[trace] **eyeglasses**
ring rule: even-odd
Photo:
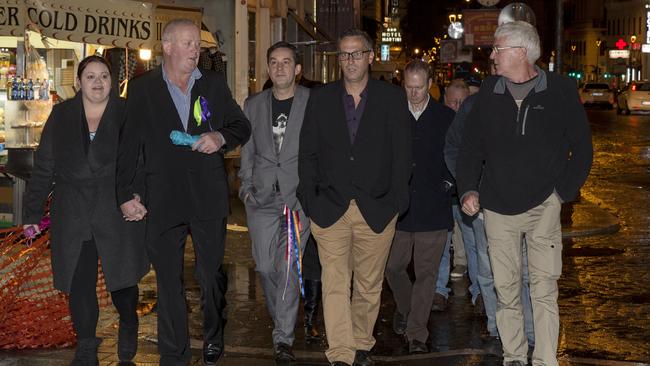
[[[492,45],[492,49],[495,54],[499,54],[500,51],[509,49],[526,48],[522,46],[502,46],[502,47],[494,45],[493,47]]]
[[[351,58],[354,60],[361,60],[364,56],[367,53],[372,51],[369,50],[362,50],[364,51],[344,52],[338,52],[338,59],[341,61],[346,61],[350,59]]]

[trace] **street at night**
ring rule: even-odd
[[[588,109],[592,129],[595,154],[592,171],[581,193],[582,199],[571,213],[562,212],[565,235],[573,230],[576,236],[564,240],[563,272],[560,282],[560,329],[559,360],[562,365],[638,365],[650,363],[650,302],[648,260],[650,256],[650,217],[647,210],[650,205],[650,115],[617,115],[614,110]],[[467,292],[467,277],[449,282],[453,291],[449,307],[445,312],[432,314],[429,324],[431,354],[409,355],[405,343],[392,332],[391,325],[394,303],[388,287],[384,284],[381,309],[375,332],[377,343],[373,352],[381,365],[501,365],[499,342],[487,337],[483,318],[474,316]],[[254,269],[247,232],[241,231],[245,221],[240,202],[233,198],[233,213],[230,217],[226,258],[229,281],[227,300],[229,317],[226,329],[226,355],[221,365],[273,365],[270,320],[265,308],[262,290]],[[155,302],[155,279],[152,271],[141,283],[141,307],[145,313],[140,320],[139,352],[135,359],[136,365],[155,365],[158,357],[155,342],[156,317],[150,306]],[[189,244],[186,256],[186,281],[194,364],[199,364],[202,328],[199,307],[199,289],[193,277],[193,253]],[[58,350],[14,351],[6,354],[0,365],[64,365],[73,357],[73,349]],[[105,339],[100,348],[102,365],[118,365],[115,353],[117,317],[112,306],[103,310],[97,333]],[[296,330],[295,352],[298,359],[295,365],[326,365],[323,343],[307,344],[300,325]]]
[[[502,366],[650,366],[650,0],[0,0],[0,366]]]
[[[650,294],[646,285],[650,282],[649,260],[650,256],[650,217],[648,209],[650,202],[650,116],[644,115],[621,116],[612,111],[588,110],[593,135],[594,149],[594,161],[590,176],[581,192],[584,198],[615,214],[620,220],[621,230],[613,234],[565,240],[563,274],[559,282],[561,318],[560,347],[562,353],[577,356],[650,362]]]

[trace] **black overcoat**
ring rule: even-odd
[[[127,108],[127,121],[123,129],[118,160],[118,202],[123,203],[133,198],[133,193],[142,193],[133,183],[138,174],[144,175],[147,197],[144,203],[148,211],[146,228],[147,238],[156,238],[167,229],[197,219],[203,221],[226,218],[229,212],[227,177],[222,151],[233,149],[247,141],[250,135],[250,124],[232,97],[222,75],[208,70],[201,70],[202,76],[196,80],[191,92],[192,105],[187,117],[189,134],[194,136],[217,130],[224,138],[226,143],[220,153],[206,154],[195,151],[186,146],[175,146],[170,139],[171,130],[185,130],[163,77],[162,68],[158,67],[129,81]],[[198,97],[204,97],[211,112],[210,117],[199,125],[193,116],[193,106]],[[144,155],[144,164],[140,170],[137,165],[139,151]]]
[[[453,110],[431,99],[417,121],[410,112],[413,159],[412,174],[409,184],[409,191],[410,197],[408,211],[397,220],[397,230],[409,232],[423,232],[447,229],[453,229],[451,196],[449,192],[451,188],[443,182],[453,183],[453,179],[446,166],[444,159],[444,147],[446,133],[454,117]]]
[[[51,209],[51,238],[52,264],[55,288],[68,293],[83,242],[94,238],[101,261],[108,290],[113,291],[136,285],[142,276],[148,272],[149,264],[145,252],[143,223],[125,222],[117,204],[115,184],[116,164],[119,135],[125,118],[125,100],[112,93],[104,112],[94,140],[90,142],[83,109],[82,94],[78,93],[75,97],[54,107],[44,127],[39,146],[36,152],[34,168],[24,198],[23,223],[36,225],[41,219],[48,194],[53,191]]]

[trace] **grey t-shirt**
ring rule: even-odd
[[[525,98],[533,88],[537,82],[538,74],[536,76],[525,82],[521,83],[516,83],[509,81],[511,80],[506,79],[506,85],[509,91],[513,97],[519,109],[521,106],[521,104]]]

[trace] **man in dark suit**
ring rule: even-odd
[[[250,134],[250,124],[232,97],[221,74],[197,69],[200,46],[199,28],[190,20],[178,19],[167,23],[162,35],[163,65],[131,81],[128,92],[127,119],[122,133],[118,160],[117,183],[118,198],[123,214],[127,220],[140,220],[147,214],[147,246],[149,257],[156,271],[158,296],[158,343],[161,365],[188,365],[191,357],[183,283],[183,254],[187,235],[191,232],[196,256],[196,276],[201,288],[204,317],[204,337],[203,360],[205,365],[215,365],[223,352],[223,338],[225,295],[227,280],[222,268],[228,208],[228,188],[222,152],[246,142]],[[172,144],[169,135],[174,129],[201,136],[190,148]],[[136,170],[138,151],[144,151],[145,192],[137,192],[132,185]]]
[[[365,32],[354,29],[343,32],[338,41],[338,56],[344,79],[313,90],[307,106],[300,138],[298,195],[303,208],[311,220],[311,228],[317,243],[322,266],[322,277],[324,316],[329,348],[325,353],[332,365],[374,365],[369,352],[374,345],[373,330],[379,309],[383,275],[398,215],[407,209],[409,197],[408,184],[411,168],[411,150],[409,114],[405,92],[400,87],[369,78],[369,66],[374,60],[373,43]],[[350,297],[350,283],[354,272],[353,293]]]

